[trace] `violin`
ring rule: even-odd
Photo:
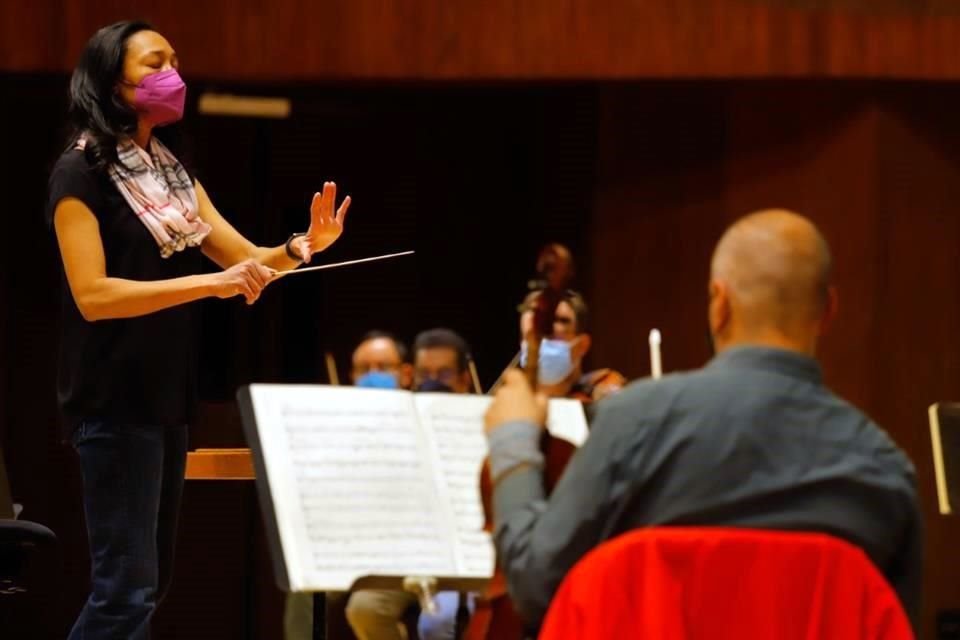
[[[522,314],[532,311],[532,322],[523,337],[528,356],[522,370],[532,388],[536,390],[538,383],[540,342],[553,334],[557,307],[562,301],[574,274],[574,265],[570,251],[565,246],[554,243],[546,246],[539,252],[536,263],[536,277],[528,282],[529,294],[517,310]],[[522,638],[525,627],[514,609],[507,592],[505,576],[498,565],[487,589],[477,601],[475,611],[464,636],[466,640],[512,640]],[[540,445],[545,460],[544,477],[544,488],[547,495],[552,491],[576,449],[572,444],[552,436],[544,429]],[[485,518],[485,530],[493,532],[492,494],[493,486],[488,461],[485,461],[480,475],[480,489]],[[517,355],[508,367],[512,368],[519,359]],[[502,375],[490,392],[495,391],[503,377]]]

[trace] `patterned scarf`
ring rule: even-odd
[[[119,162],[108,167],[109,176],[121,194],[156,241],[160,249],[161,257],[167,258],[189,246],[199,246],[213,228],[199,218],[197,197],[191,178],[177,159],[156,137],[152,137],[146,151],[130,140],[122,140],[117,147]],[[78,149],[84,149],[87,140],[81,137],[77,144]]]

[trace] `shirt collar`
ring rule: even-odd
[[[790,350],[768,347],[747,345],[729,348],[713,358],[706,366],[711,369],[750,369],[771,371],[817,384],[822,383],[822,373],[818,362],[813,358]]]

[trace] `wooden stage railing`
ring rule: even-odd
[[[255,480],[255,474],[250,449],[246,448],[223,448],[221,449],[199,449],[188,452],[185,476],[186,480]]]

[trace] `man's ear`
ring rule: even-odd
[[[721,335],[728,326],[731,318],[731,305],[728,286],[722,281],[715,279],[710,281],[708,289],[709,295],[708,320],[711,335],[715,337]]]
[[[577,361],[582,360],[589,351],[592,344],[592,339],[590,334],[584,333],[577,336],[574,340],[571,346],[571,354],[574,360]]]
[[[827,334],[831,328],[839,312],[839,295],[835,286],[830,286],[827,291],[827,295],[823,312],[819,321],[817,337]]]

